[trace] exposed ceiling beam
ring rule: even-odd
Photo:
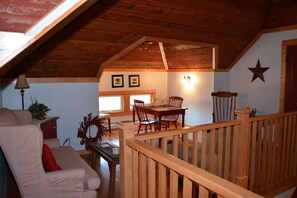
[[[178,51],[183,50],[188,50],[200,48],[202,46],[193,45],[189,45],[182,44],[174,46],[174,49]]]
[[[144,36],[143,38],[142,36],[142,38],[138,40],[121,51],[100,65],[99,69],[97,73],[97,74],[96,78],[97,77],[99,80],[101,76],[104,68],[108,65],[117,60],[121,57],[125,55],[140,45],[146,41]]]
[[[168,65],[165,52],[164,47],[162,42],[158,42],[161,54],[163,62],[165,69],[166,70],[168,70]]]

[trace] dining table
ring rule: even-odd
[[[175,107],[168,104],[152,103],[146,103],[145,106],[146,113],[149,114],[154,115],[154,117],[158,119],[158,128],[160,131],[161,127],[161,120],[163,116],[180,114],[182,117],[182,127],[184,127],[185,121],[185,111],[189,108],[185,107]],[[133,122],[135,122],[135,112],[134,105],[132,105],[133,107]]]

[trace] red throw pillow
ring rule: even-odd
[[[43,144],[42,160],[43,166],[45,171],[48,172],[59,170],[62,170],[62,168],[57,164],[55,159],[53,155],[51,150],[50,149],[47,144]]]

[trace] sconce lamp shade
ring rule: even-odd
[[[26,89],[31,87],[29,85],[24,74],[22,74],[18,76],[17,81],[15,87],[15,89]]]

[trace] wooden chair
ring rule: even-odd
[[[111,134],[111,127],[110,114],[100,113],[99,114],[99,118],[102,119],[104,127],[105,126],[107,125],[106,129],[107,127],[109,131],[109,134]],[[107,121],[106,125],[105,122],[105,121]]]
[[[211,95],[213,99],[213,122],[223,122],[236,119],[235,118],[235,113],[234,113],[236,106],[236,98],[238,94],[234,92],[218,91],[220,92],[215,92],[211,93]]]
[[[176,115],[170,115],[162,117],[161,121],[165,123],[165,129],[168,129],[170,125],[170,122],[173,122],[175,124],[175,128],[177,128],[177,123],[176,125],[179,116],[178,114]],[[180,108],[182,104],[183,100],[183,98],[178,96],[173,96],[169,97],[169,105],[171,106],[178,107]]]
[[[150,130],[152,130],[152,124],[154,125],[154,129],[155,131],[157,130],[157,126],[158,120],[154,118],[149,118],[147,115],[145,108],[144,103],[143,101],[134,99],[134,107],[138,117],[138,122],[139,126],[137,135],[138,134],[139,134],[141,127],[142,126],[144,125],[145,127],[145,132],[147,132],[147,128],[148,124],[150,126]]]

